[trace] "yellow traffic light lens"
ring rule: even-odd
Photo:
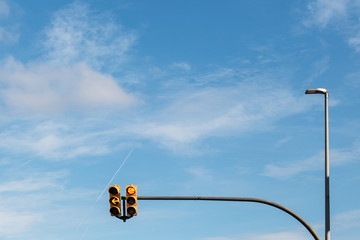
[[[128,187],[127,189],[127,193],[130,195],[132,195],[136,193],[136,191],[134,187]]]
[[[120,199],[116,197],[111,197],[109,200],[110,203],[114,205],[116,205],[120,204]]]

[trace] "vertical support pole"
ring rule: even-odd
[[[320,88],[316,88],[318,89],[307,89],[305,93],[306,94],[324,94],[325,102],[325,240],[330,240],[330,200],[329,179],[329,129],[328,108],[328,89]]]
[[[324,93],[325,99],[325,238],[326,240],[330,240],[330,199],[329,178],[329,129],[328,108],[328,92]]]
[[[126,216],[127,214],[126,210],[127,212],[126,205],[126,197],[121,197],[122,201],[123,209],[123,214],[122,218],[123,222],[126,222],[127,216]]]

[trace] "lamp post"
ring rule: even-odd
[[[328,116],[328,89],[320,88],[316,88],[318,89],[307,89],[305,93],[306,94],[322,94],[324,95],[325,103],[325,238],[326,240],[330,240],[330,201],[329,180],[329,126],[328,121],[329,123]]]

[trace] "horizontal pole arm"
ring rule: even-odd
[[[274,202],[262,199],[257,198],[239,197],[210,197],[190,196],[138,196],[138,200],[194,200],[215,201],[232,201],[251,202],[255,202],[264,204],[272,206],[281,210],[287,213],[293,217],[301,223],[310,233],[314,238],[316,240],[320,240],[319,236],[317,234],[307,222],[294,212],[291,210],[281,205]]]

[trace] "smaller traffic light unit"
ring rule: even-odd
[[[136,216],[137,214],[137,186],[135,185],[129,185],[127,186],[126,187],[126,205],[127,215],[130,216]]]
[[[120,186],[116,185],[114,185],[109,187],[108,191],[110,195],[109,199],[110,205],[110,210],[111,216],[121,216],[121,209]]]

